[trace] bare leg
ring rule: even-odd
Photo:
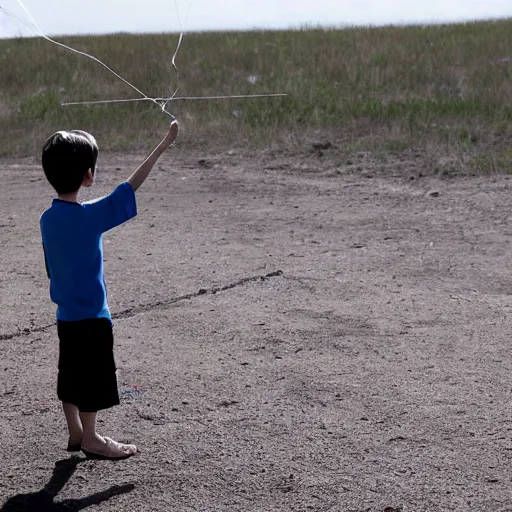
[[[116,442],[107,437],[100,436],[96,431],[96,421],[97,413],[90,413],[80,412],[80,418],[83,426],[82,449],[91,454],[104,456],[106,458],[124,458],[133,455],[138,451],[135,445],[127,445]]]
[[[74,405],[69,403],[63,402],[62,404],[64,413],[65,415],[69,432],[69,436],[68,449],[73,448],[79,451],[82,440],[83,429],[81,420],[79,414],[78,408]]]
[[[101,450],[104,447],[105,443],[104,439],[96,433],[96,421],[97,413],[88,413],[80,412],[80,418],[83,426],[83,430],[82,447],[88,450],[93,451]]]

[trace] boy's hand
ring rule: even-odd
[[[176,119],[171,124],[169,128],[169,130],[163,141],[163,144],[164,142],[166,148],[172,145],[173,145],[177,138],[179,130],[179,125]]]
[[[175,119],[170,126],[167,134],[153,151],[128,179],[127,181],[132,187],[135,192],[138,189],[146,179],[157,161],[167,148],[174,144],[178,135],[179,127],[178,123]]]

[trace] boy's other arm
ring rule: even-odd
[[[144,182],[150,173],[156,163],[165,150],[175,142],[178,134],[178,125],[177,121],[173,121],[166,136],[164,138],[155,148],[142,164],[137,168],[133,174],[129,177],[127,181],[132,187],[135,192]]]

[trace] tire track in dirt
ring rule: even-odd
[[[237,287],[253,282],[261,281],[282,276],[284,271],[278,270],[267,274],[247,277],[245,277],[223,286],[214,287],[208,289],[202,288],[198,291],[165,300],[135,306],[123,310],[113,314],[111,319],[116,320],[130,318],[142,313],[160,309],[165,309],[175,303],[199,297],[203,295],[214,295],[221,292],[228,291]],[[4,334],[0,335],[0,341],[4,341],[45,331],[55,326],[55,321],[54,323],[32,328],[23,328],[14,333]]]

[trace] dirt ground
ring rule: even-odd
[[[57,351],[53,304],[49,300],[38,225],[39,214],[49,205],[52,193],[37,165],[30,161],[0,161],[0,286],[0,511],[205,511],[326,511],[355,512],[512,511],[512,355],[510,350],[512,273],[511,182],[508,176],[440,179],[420,176],[414,158],[379,165],[363,153],[351,162],[330,155],[292,156],[232,154],[166,156],[138,195],[139,217],[105,236],[107,285],[114,318],[122,405],[101,415],[101,433],[138,444],[141,453],[129,460],[115,463],[86,461],[63,451],[67,441],[64,420],[55,394]],[[96,187],[86,198],[108,193],[139,161],[111,154],[103,159]]]

